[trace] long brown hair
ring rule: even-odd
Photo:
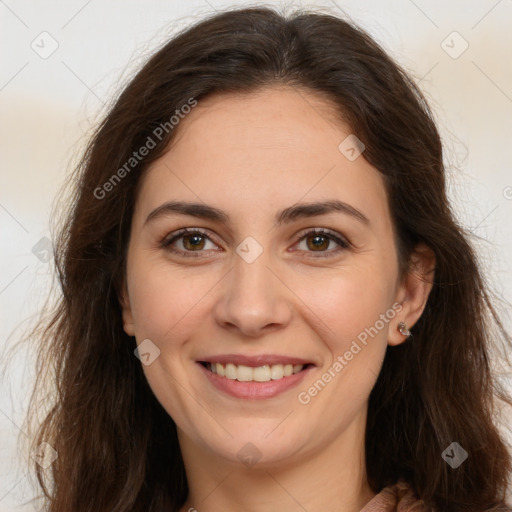
[[[280,84],[323,95],[366,147],[364,156],[384,177],[396,234],[401,273],[407,271],[410,253],[419,242],[428,245],[437,257],[434,284],[423,315],[412,330],[413,339],[396,347],[388,347],[382,370],[370,395],[366,436],[366,462],[368,481],[375,492],[403,478],[429,506],[441,511],[480,511],[503,506],[511,468],[511,457],[494,421],[499,399],[512,403],[491,372],[491,352],[496,342],[511,343],[496,313],[468,235],[457,223],[447,200],[441,141],[433,117],[424,97],[407,74],[361,29],[333,15],[301,12],[286,16],[268,8],[247,8],[222,12],[202,21],[174,37],[151,58],[125,88],[93,136],[73,176],[72,205],[55,243],[56,265],[62,297],[46,325],[41,339],[36,390],[41,388],[46,374],[54,384],[49,409],[32,445],[48,442],[59,455],[48,470],[35,466],[49,512],[134,512],[177,511],[186,499],[188,487],[174,422],[154,397],[134,352],[135,339],[124,334],[119,302],[132,215],[141,179],[148,166],[166,151],[177,130],[168,126],[171,117],[192,99],[199,102],[211,93],[250,92],[267,85]],[[467,460],[455,470],[440,455],[454,440],[470,454]],[[150,136],[156,144],[145,157],[126,168],[134,151],[146,144]],[[168,128],[155,137],[155,129],[167,123]]]

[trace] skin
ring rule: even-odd
[[[152,165],[143,178],[135,208],[128,251],[126,279],[121,298],[125,331],[139,343],[148,338],[160,349],[160,355],[143,369],[154,394],[176,423],[190,490],[188,500],[181,510],[213,511],[359,511],[375,494],[368,485],[364,460],[364,438],[368,397],[379,373],[387,345],[396,345],[407,340],[396,328],[400,320],[412,327],[422,312],[432,285],[424,277],[434,268],[433,252],[420,245],[413,256],[413,269],[400,281],[391,218],[384,183],[379,172],[361,156],[351,162],[337,147],[352,131],[336,118],[332,105],[312,92],[285,87],[267,87],[249,95],[217,94],[204,99],[180,122],[178,134],[169,151]],[[283,354],[307,359],[316,365],[298,386],[268,399],[244,399],[227,396],[212,385],[195,362],[202,356],[225,354]],[[358,335],[391,309],[396,302],[401,309],[308,404],[299,403],[297,394],[307,389],[347,351]],[[339,211],[276,225],[275,213],[294,204],[338,199],[361,211],[369,219],[369,225]],[[170,200],[206,203],[224,211],[231,218],[228,223],[173,213],[144,222],[153,210]],[[184,227],[204,229],[208,235],[196,249],[184,237],[174,242],[175,249],[202,254],[197,258],[180,256],[161,246],[162,239]],[[308,228],[326,228],[352,243],[348,249],[322,238],[320,249],[312,243],[314,236],[303,237]],[[264,251],[249,264],[235,250],[248,235],[254,238]],[[236,456],[248,441],[256,447],[261,458],[250,468]]]

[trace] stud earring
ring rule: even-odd
[[[406,324],[404,322],[400,322],[397,327],[398,331],[404,336],[405,336],[409,337],[411,334],[410,330],[408,329]]]

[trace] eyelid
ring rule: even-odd
[[[337,249],[326,251],[303,251],[315,258],[322,257],[328,257],[332,255],[336,255],[353,247],[350,241],[344,236],[337,232],[327,228],[307,228],[295,235],[296,240],[294,244],[295,246],[309,235],[322,235],[337,243],[339,247]],[[215,236],[212,237],[209,231],[201,228],[182,228],[167,235],[160,241],[160,246],[165,249],[176,254],[186,257],[204,257],[200,254],[208,251],[184,251],[172,248],[171,244],[175,241],[186,235],[200,234],[214,243],[219,245],[215,240]],[[297,252],[296,249],[291,252]]]
[[[172,250],[171,245],[174,241],[179,239],[186,235],[191,235],[198,234],[202,235],[217,245],[219,245],[214,236],[212,237],[210,231],[200,228],[191,227],[193,228],[183,228],[173,232],[167,235],[161,240],[160,245],[165,249],[178,253],[182,254],[184,252],[180,250]],[[186,251],[188,254],[196,252],[199,253],[207,251]]]
[[[337,255],[341,252],[351,249],[353,246],[351,242],[343,235],[330,229],[321,227],[322,228],[307,228],[295,236],[297,236],[297,240],[294,245],[296,245],[308,236],[315,235],[322,235],[331,240],[337,243],[339,247],[335,249],[327,251],[305,251],[309,257],[317,258],[328,257]]]

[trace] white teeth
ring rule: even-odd
[[[299,372],[304,368],[304,365],[296,364],[298,365],[287,364],[265,365],[257,367],[251,367],[243,365],[237,365],[230,363],[223,365],[219,363],[210,363],[207,367],[214,373],[218,374],[219,376],[234,380],[245,382],[255,381],[258,382],[267,382],[271,380],[278,380]]]
[[[233,380],[237,378],[237,368],[234,364],[230,364],[230,363],[226,365],[225,370],[225,377]]]
[[[273,380],[277,380],[283,378],[284,374],[284,370],[283,365],[272,365],[271,368],[271,379]]]
[[[253,369],[250,367],[242,365],[238,365],[236,368],[236,380],[246,382],[254,380],[253,377]]]
[[[264,365],[266,366],[257,367],[253,369],[253,379],[258,382],[266,382],[271,380],[271,376],[270,367],[269,365]]]

